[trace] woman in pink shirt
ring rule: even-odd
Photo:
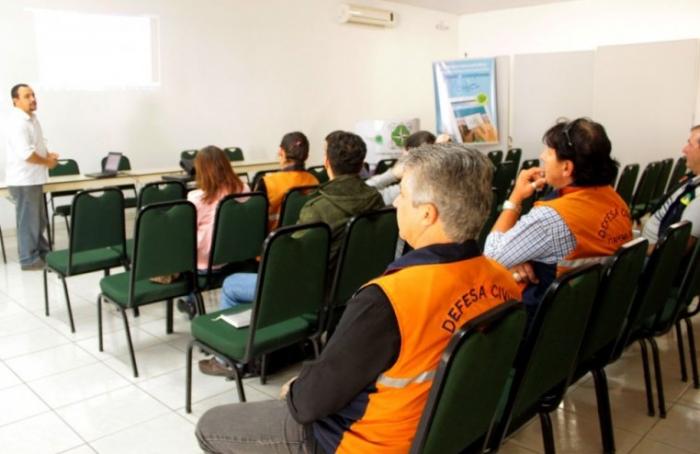
[[[200,273],[205,273],[207,270],[217,208],[219,201],[228,195],[246,192],[250,192],[249,186],[241,181],[234,171],[225,153],[216,146],[208,146],[198,151],[194,160],[195,174],[195,179],[198,189],[189,192],[187,199],[195,205],[197,212],[197,268]],[[190,297],[186,300],[178,300],[178,309],[193,317],[195,312],[194,298]]]

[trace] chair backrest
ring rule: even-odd
[[[280,171],[276,169],[273,169],[269,170],[261,170],[256,172],[253,177],[252,184],[250,187],[252,190],[256,190],[259,183],[265,175],[269,173],[277,172]]]
[[[185,150],[180,152],[180,160],[194,160],[198,151],[199,150],[193,149],[188,149],[190,150]]]
[[[523,161],[520,170],[521,171],[536,167],[540,165],[539,159],[529,159]]]
[[[375,168],[375,175],[377,175],[381,174],[385,172],[394,165],[397,161],[397,159],[383,159],[379,161],[378,162]]]
[[[186,199],[187,190],[184,184],[178,181],[165,181],[161,182],[154,182],[148,183],[142,187],[138,195],[137,208],[139,209],[144,206],[155,203],[166,202]]]
[[[250,183],[250,180],[248,172],[236,172],[236,175],[244,182],[248,184]]]
[[[71,210],[72,214],[69,244],[69,270],[72,265],[73,254],[80,252],[109,247],[120,246],[125,250],[125,233],[124,200],[123,193],[117,188],[109,187],[98,189],[79,191],[73,199]]]
[[[529,414],[543,397],[562,384],[566,385],[570,380],[591,309],[593,305],[599,285],[601,268],[601,264],[591,264],[576,269],[559,277],[551,284],[537,310],[517,358],[515,374],[504,411],[507,429],[509,420],[520,420],[523,414]]]
[[[307,171],[308,171],[316,177],[320,184],[322,184],[328,181],[329,177],[326,170],[324,166],[320,165],[321,166],[312,166],[307,169]]]
[[[633,301],[637,283],[644,266],[648,245],[648,241],[642,238],[638,238],[621,246],[604,269],[602,278],[579,354],[578,363],[583,366],[593,360],[599,361],[605,364],[610,358],[613,349],[621,335]]]
[[[516,169],[519,167],[522,154],[522,152],[521,148],[512,148],[510,149],[509,149],[506,155],[505,160],[514,162],[515,164]]]
[[[73,175],[80,175],[79,167],[77,161],[70,159],[59,159],[57,165],[57,166],[52,169],[49,169],[48,173],[50,177],[66,176]]]
[[[196,209],[193,204],[185,200],[150,204],[141,208],[136,221],[133,256],[130,284],[130,301],[133,288],[137,281],[159,276],[188,272],[195,278],[196,270]]]
[[[503,151],[501,150],[493,150],[489,152],[486,154],[496,168],[502,161],[503,159]]]
[[[655,185],[653,194],[652,199],[657,199],[663,196],[666,190],[670,177],[674,162],[672,158],[668,158],[660,161],[660,168]]]
[[[379,210],[363,213],[352,217],[346,225],[345,234],[333,280],[329,300],[329,307],[334,308],[344,305],[350,298],[355,291],[368,281],[381,275],[394,259],[398,237],[398,227],[396,219],[396,208],[388,207]]]
[[[635,164],[629,164],[624,167],[617,184],[616,191],[625,202],[630,206],[632,199],[635,186],[639,172],[639,164],[633,163]]]
[[[642,173],[637,187],[634,193],[631,206],[633,215],[637,218],[645,213],[654,194],[654,189],[656,185],[656,180],[661,170],[661,166],[660,162],[650,162],[645,168]]]
[[[214,266],[247,261],[255,258],[260,255],[266,234],[268,215],[268,200],[262,192],[228,195],[219,202],[217,208],[208,267],[209,274]]]
[[[480,232],[478,241],[481,251],[483,251],[486,239],[500,213],[498,209],[499,208],[497,200],[498,200],[498,191],[496,188],[492,188],[492,197],[489,214],[484,223]]]
[[[224,151],[227,156],[227,157],[231,162],[236,161],[243,161],[244,159],[244,155],[242,149],[238,147],[228,147],[224,149]]]
[[[296,224],[299,218],[300,211],[306,202],[314,196],[315,196],[318,185],[309,185],[307,186],[300,186],[290,189],[285,195],[281,205],[279,221],[278,225],[282,227]]]
[[[499,205],[503,203],[507,197],[516,176],[517,168],[517,164],[513,161],[506,160],[497,165],[496,170],[494,173],[491,186],[497,190],[497,197],[496,204]]]
[[[525,329],[526,315],[521,303],[509,301],[490,310],[465,324],[452,338],[442,357],[410,451],[415,454],[470,452],[473,446],[483,440],[488,431]]]
[[[117,170],[120,171],[127,171],[131,170],[130,162],[128,158],[124,155],[121,155]],[[107,156],[102,158],[101,163],[101,170],[104,172],[107,161]]]
[[[324,222],[285,227],[277,230],[270,234],[264,243],[254,300],[249,339],[246,351],[246,359],[258,356],[264,347],[259,340],[274,335],[275,327],[309,315],[317,316],[322,309],[324,301],[330,241],[330,229]]]
[[[631,309],[625,333],[616,352],[616,357],[620,355],[624,347],[637,331],[647,324],[663,309],[669,296],[673,283],[690,236],[691,224],[687,221],[683,221],[670,226],[656,246],[650,257],[638,283],[636,297]]]
[[[685,156],[680,156],[677,160],[674,166],[670,177],[669,182],[667,189],[668,191],[672,187],[677,184],[686,172],[687,170],[686,164],[687,160]]]

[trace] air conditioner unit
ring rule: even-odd
[[[341,23],[357,23],[361,24],[386,27],[395,25],[396,21],[396,15],[391,11],[351,4],[341,4],[339,9],[338,20]]]

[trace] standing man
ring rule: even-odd
[[[47,169],[53,169],[57,164],[58,154],[48,152],[40,124],[34,112],[37,107],[36,97],[31,87],[25,84],[17,84],[10,90],[14,107],[8,120],[7,136],[6,183],[16,208],[17,243],[20,263],[22,270],[39,270],[44,268],[43,256],[51,249],[43,233],[47,226],[47,222],[43,194],[43,185],[47,179]]]

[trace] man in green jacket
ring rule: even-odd
[[[329,270],[334,272],[345,229],[346,224],[350,218],[358,214],[384,207],[384,203],[380,193],[360,179],[359,174],[362,169],[366,152],[365,142],[357,135],[349,132],[337,131],[326,136],[326,151],[324,159],[324,165],[330,180],[319,187],[318,195],[306,202],[300,213],[298,223],[302,224],[316,222],[323,222],[329,225],[332,234],[329,261]]]
[[[350,218],[358,214],[385,207],[382,196],[376,189],[367,185],[360,179],[359,174],[362,169],[366,152],[366,145],[358,135],[348,132],[336,131],[326,136],[326,150],[324,158],[324,164],[330,180],[319,187],[318,194],[304,204],[300,212],[298,224],[321,222],[328,224],[332,232],[329,259],[329,268],[330,276],[334,274],[339,251],[343,240],[345,225]],[[225,309],[252,302],[254,298],[258,275],[254,273],[236,273],[227,277],[223,282],[219,309]],[[203,374],[227,376],[231,373],[222,363],[213,358],[199,361],[199,369]]]

